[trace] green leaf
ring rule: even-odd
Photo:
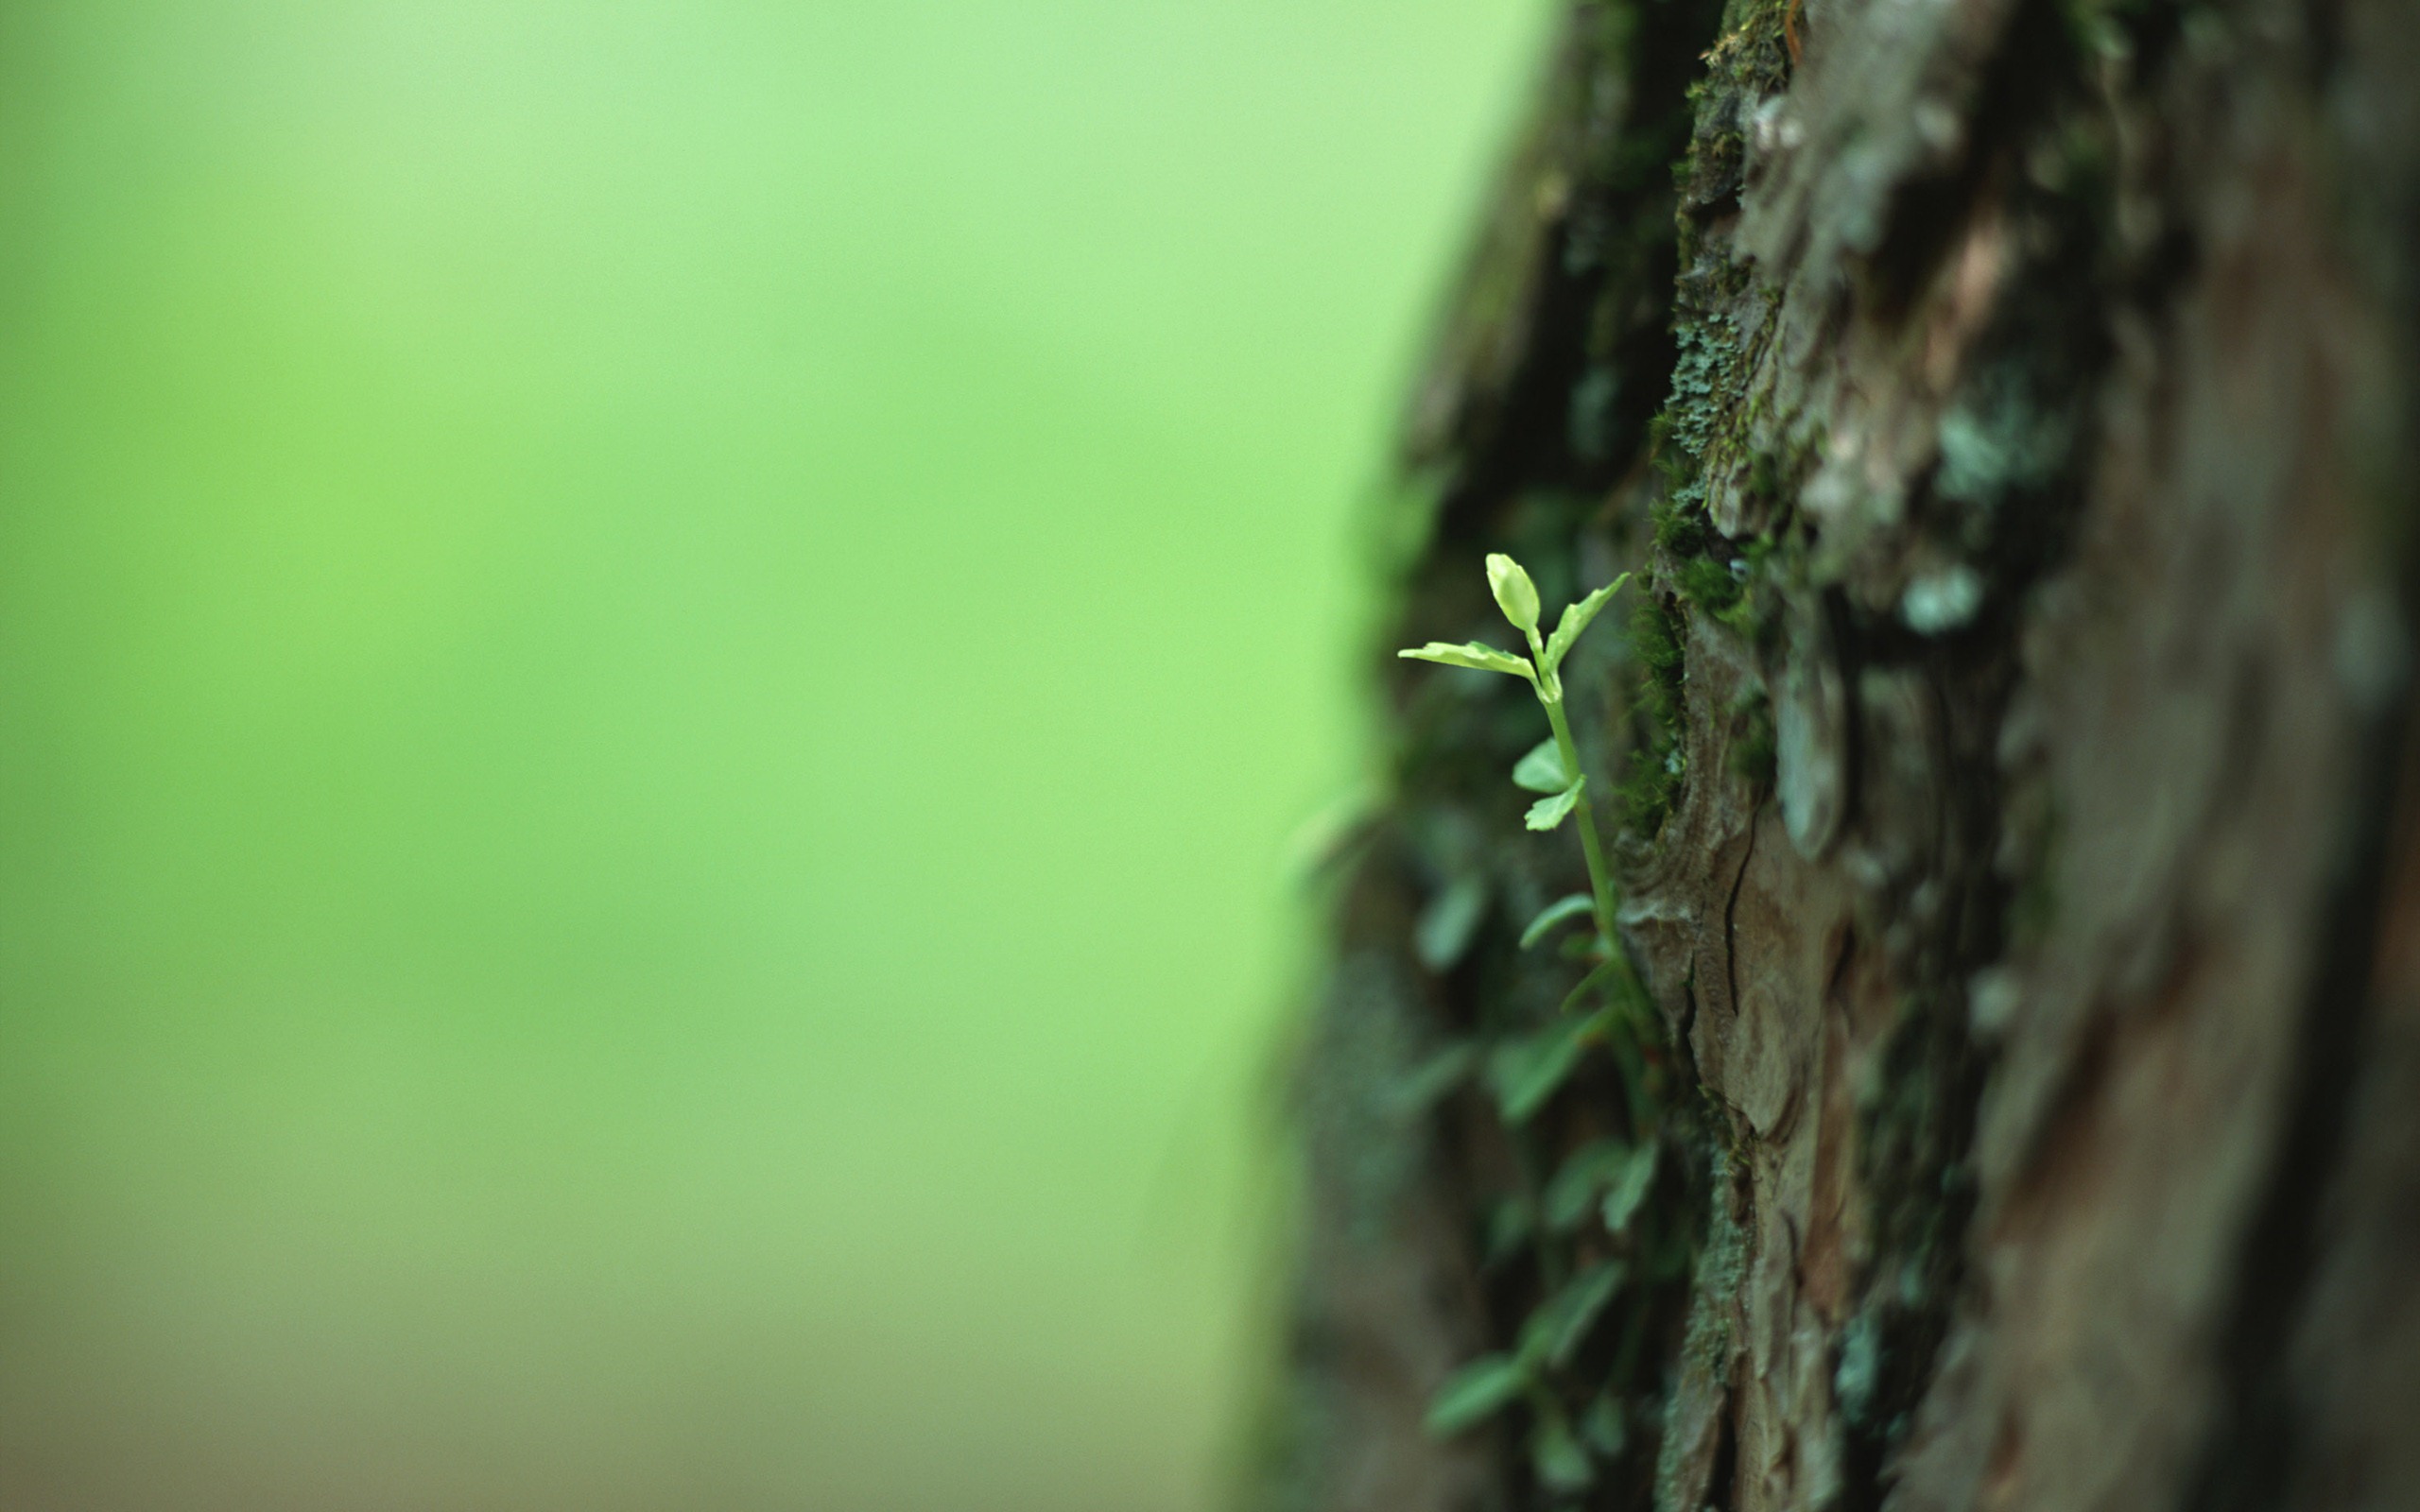
[[[1618,1260],[1600,1262],[1581,1272],[1531,1314],[1522,1331],[1520,1358],[1533,1365],[1560,1368],[1569,1364],[1624,1280],[1628,1268]]]
[[[1508,1259],[1529,1244],[1535,1232],[1531,1211],[1526,1200],[1516,1197],[1503,1199],[1489,1216],[1483,1254],[1484,1263],[1492,1265]]]
[[[1325,873],[1371,835],[1381,815],[1382,796],[1366,782],[1327,800],[1298,825],[1285,846],[1287,871],[1294,881],[1308,884]]]
[[[1578,1428],[1586,1444],[1606,1460],[1617,1459],[1627,1446],[1627,1421],[1620,1398],[1614,1392],[1608,1391],[1599,1395],[1582,1416]]]
[[[1607,960],[1590,971],[1564,1000],[1559,1008],[1559,1015],[1567,1016],[1582,1004],[1592,990],[1616,971],[1617,961]]]
[[[1627,581],[1630,575],[1626,572],[1610,583],[1565,609],[1545,647],[1545,666],[1550,670],[1556,668],[1579,637],[1608,601]]]
[[[1410,1117],[1424,1112],[1463,1081],[1474,1069],[1477,1059],[1476,1046],[1466,1042],[1455,1044],[1436,1054],[1395,1084],[1390,1098],[1397,1113]]]
[[[1657,1161],[1657,1147],[1651,1143],[1634,1149],[1613,1184],[1604,1202],[1603,1214],[1607,1228],[1615,1233],[1625,1232],[1651,1187]]]
[[[1467,951],[1486,912],[1488,886],[1480,877],[1466,875],[1455,879],[1423,910],[1414,926],[1415,954],[1423,965],[1433,972],[1449,971]]]
[[[1539,624],[1540,604],[1535,585],[1524,568],[1507,555],[1491,553],[1484,561],[1491,592],[1510,623],[1526,633],[1533,631]]]
[[[1443,1383],[1431,1401],[1424,1425],[1432,1437],[1450,1437],[1482,1422],[1518,1397],[1530,1383],[1529,1367],[1519,1358],[1499,1354],[1480,1356],[1459,1369]]]
[[[1582,778],[1558,794],[1541,799],[1531,805],[1526,816],[1526,825],[1530,831],[1545,832],[1554,830],[1576,805],[1584,788],[1585,779]]]
[[[1547,794],[1559,793],[1572,785],[1575,775],[1566,769],[1562,759],[1559,743],[1552,737],[1548,737],[1526,754],[1512,770],[1512,780],[1516,785],[1532,792]]]
[[[1559,924],[1576,917],[1589,914],[1593,907],[1592,898],[1586,894],[1572,894],[1556,901],[1537,915],[1525,929],[1519,940],[1519,947],[1527,950]]]
[[[1572,1495],[1586,1490],[1594,1482],[1595,1472],[1588,1454],[1571,1430],[1559,1418],[1541,1421],[1531,1435],[1530,1446],[1532,1463],[1542,1486],[1560,1495]]]
[[[1599,1194],[1621,1175],[1633,1155],[1630,1147],[1618,1140],[1602,1138],[1589,1142],[1565,1159],[1547,1184],[1543,1196],[1543,1213],[1549,1227],[1566,1232],[1579,1226],[1597,1205]]]
[[[1511,655],[1478,643],[1467,643],[1459,645],[1432,641],[1421,647],[1398,650],[1398,657],[1477,670],[1499,672],[1534,680],[1534,670],[1528,659]]]
[[[1610,1011],[1601,1011],[1587,1018],[1569,1020],[1542,1034],[1504,1042],[1491,1057],[1487,1073],[1506,1123],[1516,1125],[1526,1123],[1571,1074],[1592,1039],[1600,1035],[1611,1022]]]

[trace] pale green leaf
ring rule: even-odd
[[[1428,1058],[1392,1086],[1390,1101],[1397,1112],[1409,1117],[1426,1111],[1462,1082],[1471,1074],[1477,1062],[1476,1046],[1465,1042],[1452,1045]]]
[[[1524,1326],[1519,1356],[1532,1365],[1558,1368],[1568,1365],[1626,1278],[1626,1266],[1618,1260],[1600,1262],[1582,1271],[1539,1307]]]
[[[1568,1020],[1546,1032],[1499,1044],[1488,1062],[1488,1077],[1506,1123],[1517,1125],[1526,1122],[1567,1079],[1590,1042],[1603,1033],[1613,1020],[1609,1011],[1601,1011],[1582,1019]]]
[[[1532,1465],[1543,1486],[1559,1495],[1574,1495],[1587,1489],[1595,1480],[1595,1469],[1586,1452],[1568,1426],[1558,1418],[1541,1421],[1532,1434],[1530,1446]]]
[[[1543,1193],[1542,1207],[1547,1223],[1557,1231],[1568,1231],[1578,1227],[1597,1207],[1601,1194],[1621,1176],[1632,1156],[1628,1144],[1607,1137],[1588,1142],[1564,1160]]]
[[[1626,582],[1630,575],[1625,573],[1610,583],[1566,608],[1546,644],[1544,661],[1548,669],[1556,668],[1582,632],[1604,606]]]
[[[1512,770],[1512,780],[1516,785],[1532,792],[1544,794],[1557,794],[1569,787],[1577,774],[1569,772],[1563,762],[1559,743],[1552,737],[1548,737],[1526,754]]]
[[[1398,657],[1477,670],[1494,671],[1534,680],[1534,670],[1528,659],[1512,655],[1478,643],[1456,644],[1432,641],[1421,647],[1398,650]]]
[[[1500,1202],[1490,1214],[1483,1253],[1484,1263],[1491,1265],[1503,1262],[1530,1243],[1535,1228],[1532,1211],[1526,1198],[1511,1197]]]
[[[1586,779],[1581,778],[1564,791],[1538,799],[1528,811],[1524,821],[1530,831],[1545,832],[1553,830],[1569,815],[1582,794]]]
[[[1519,940],[1519,947],[1527,950],[1558,925],[1573,918],[1589,914],[1594,906],[1588,894],[1572,894],[1556,901],[1537,915],[1525,929]]]
[[[1425,907],[1414,927],[1415,954],[1430,971],[1443,972],[1451,969],[1465,954],[1485,916],[1489,894],[1485,881],[1476,875],[1466,875],[1456,879]]]
[[[1492,1353],[1464,1365],[1444,1382],[1432,1400],[1426,1418],[1426,1428],[1433,1437],[1450,1437],[1480,1423],[1520,1396],[1530,1383],[1529,1366],[1516,1357]]]
[[[1607,1460],[1617,1459],[1627,1446],[1628,1427],[1621,1399],[1615,1393],[1608,1391],[1599,1395],[1583,1415],[1579,1425],[1581,1435],[1597,1453]]]
[[[1564,999],[1558,1009],[1560,1014],[1568,1015],[1584,1002],[1590,993],[1610,978],[1616,975],[1619,962],[1617,958],[1605,961],[1590,971]]]
[[[1360,784],[1325,801],[1298,826],[1286,844],[1287,869],[1293,879],[1308,884],[1334,867],[1371,834],[1381,813],[1382,795],[1369,784]]]
[[[1633,1152],[1622,1171],[1613,1183],[1604,1203],[1603,1215],[1607,1228],[1616,1233],[1625,1232],[1651,1187],[1656,1169],[1657,1147],[1648,1143]]]

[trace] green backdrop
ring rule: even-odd
[[[164,1509],[1178,1509],[1209,1506],[1255,1357],[1270,1203],[1253,1108],[1307,937],[1282,867],[1286,836],[1355,771],[1351,642],[1367,610],[1350,522],[1536,43],[1537,6],[1510,0],[1017,0],[1017,4],[560,0],[29,1],[0,7],[0,1507]]]

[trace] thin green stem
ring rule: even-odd
[[[1595,915],[1599,934],[1609,953],[1618,960],[1622,954],[1615,925],[1615,911],[1611,876],[1590,802],[1583,788],[1575,804],[1575,814],[1591,881]],[[1542,687],[1538,696],[1547,712],[1565,771],[1577,780],[1582,772],[1577,750],[1560,697],[1548,698]]]

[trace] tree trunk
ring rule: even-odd
[[[1528,562],[1550,606],[1634,569],[1628,602],[1565,665],[1590,793],[1616,793],[1622,934],[1661,1024],[1642,1083],[1557,1013],[1585,967],[1516,936],[1543,904],[1587,885],[1572,833],[1528,833],[1507,771],[1545,730],[1516,679],[1386,660],[1388,799],[1337,852],[1333,969],[1299,1074],[1308,1201],[1269,1504],[1346,1512],[1549,1508],[2420,1508],[2420,765],[2405,682],[2414,581],[2420,14],[2386,0],[1731,0],[1576,3],[1410,418],[1392,644],[1504,638],[1478,565],[1494,550]],[[1472,1360],[1509,1362],[1519,1382],[1424,1423]]]

